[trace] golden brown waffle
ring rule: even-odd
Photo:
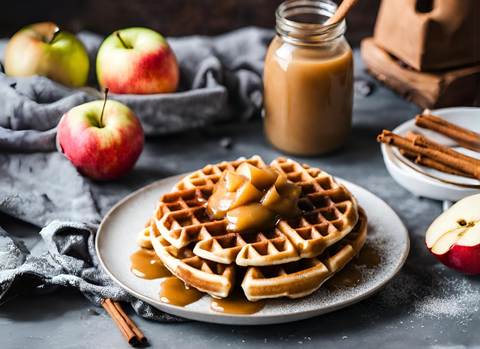
[[[320,287],[325,281],[339,271],[359,252],[365,241],[367,232],[367,218],[363,209],[359,208],[359,219],[354,229],[344,238],[335,244],[327,248],[320,256],[313,258],[307,258],[291,263],[283,265],[270,267],[249,267],[242,283],[242,287],[247,298],[251,301],[256,301],[267,298],[278,298],[284,296],[290,298],[298,298],[306,296],[312,293]]]
[[[344,267],[360,250],[366,240],[367,226],[367,218],[363,210],[359,208],[360,217],[357,224],[351,232],[340,241],[326,249],[319,257],[303,259],[294,262],[275,266],[259,267],[249,266],[242,283],[242,287],[247,298],[251,301],[256,301],[261,299],[285,297],[292,298],[299,298],[310,294],[316,290],[329,278]],[[217,297],[224,298],[230,294],[235,284],[235,278],[237,266],[233,263],[229,265],[208,261],[194,254],[190,247],[185,247],[178,249],[171,245],[158,231],[153,223],[150,228],[151,240],[157,254],[165,265],[173,274],[181,279],[188,285]]]
[[[209,238],[226,232],[226,221],[216,221],[210,218],[206,211],[206,204],[208,197],[198,188],[193,188],[163,195],[156,206],[153,218],[157,228],[167,241],[177,248],[181,248],[202,239],[202,235],[209,234],[204,238]]]
[[[282,232],[277,229],[272,229],[265,232],[252,233],[246,234],[230,233],[197,242],[193,251],[196,255],[206,259],[226,264],[235,263],[241,266],[252,266],[273,265],[291,262],[300,259],[299,255],[292,243]]]
[[[234,286],[236,273],[236,268],[234,264],[230,265],[221,264],[205,260],[195,255],[190,247],[184,247],[179,249],[171,245],[158,231],[153,223],[150,228],[150,234],[153,247],[165,266],[177,277],[184,281],[187,286],[191,286],[203,292],[209,293],[213,296],[223,298],[227,297],[230,293]]]
[[[187,189],[198,188],[204,191],[212,191],[214,186],[218,181],[225,170],[234,171],[243,163],[248,163],[259,168],[264,168],[267,166],[259,156],[256,155],[249,159],[227,162],[223,162],[219,164],[205,166],[205,167],[190,174],[181,179],[180,182],[175,185],[172,191],[179,191]]]
[[[140,247],[148,249],[153,249],[150,236],[150,227],[148,227],[143,229],[137,234],[136,244]]]
[[[301,258],[310,258],[318,256],[328,247],[345,237],[354,227],[358,219],[358,205],[356,200],[350,192],[342,185],[337,183],[331,175],[316,168],[312,168],[307,165],[301,165],[290,159],[279,158],[270,163],[272,168],[287,176],[288,180],[301,187],[304,195],[300,199],[298,205],[305,213],[297,219],[279,221],[278,228],[287,235],[298,251]]]
[[[203,258],[220,263],[229,264],[236,261],[238,265],[246,266],[251,265],[270,265],[291,262],[300,258],[295,248],[285,234],[276,229],[265,232],[244,234],[236,233],[229,233],[226,228],[228,223],[224,220],[213,220],[208,216],[204,203],[204,195],[198,188],[165,194],[160,200],[156,207],[153,220],[158,230],[167,241],[175,247],[179,249],[196,242],[194,253]]]
[[[175,188],[190,186],[190,189],[179,190],[162,196],[157,205],[153,218],[158,229],[165,239],[177,249],[201,241],[195,247],[194,252],[205,259],[226,264],[234,262],[243,266],[254,266],[282,264],[305,258],[311,258],[320,255],[325,249],[338,241],[351,231],[358,219],[357,202],[345,187],[335,182],[332,176],[320,170],[296,163],[292,160],[280,158],[272,162],[271,167],[287,176],[288,180],[301,187],[303,194],[298,204],[305,212],[300,218],[280,221],[276,229],[266,233],[246,234],[241,232],[233,234],[227,231],[227,222],[223,220],[214,220],[207,214],[206,203],[213,190],[213,184],[219,179],[213,179],[214,174],[220,176],[222,171],[235,169],[245,162],[260,166],[265,165],[257,155],[250,159],[208,166],[183,179]],[[196,181],[199,177],[208,180]]]

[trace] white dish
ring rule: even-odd
[[[382,258],[381,264],[376,268],[362,271],[364,280],[356,287],[334,290],[321,288],[310,296],[296,300],[283,299],[267,300],[263,309],[258,313],[251,315],[234,315],[217,313],[210,310],[210,296],[206,295],[200,300],[185,307],[179,307],[159,302],[160,280],[147,280],[138,278],[130,272],[130,256],[139,249],[135,244],[136,236],[150,217],[157,201],[162,194],[169,192],[181,176],[174,176],[156,182],[133,193],[114,206],[101,222],[96,238],[96,247],[99,259],[104,269],[115,282],[126,291],[165,312],[194,320],[216,323],[242,325],[273,324],[301,320],[336,310],[355,303],[372,295],[386,285],[399,272],[407,257],[409,249],[409,238],[407,230],[399,217],[384,201],[362,187],[337,178],[338,182],[343,183],[353,194],[366,212],[369,220],[367,242],[376,248]]]
[[[416,165],[411,161],[401,155],[395,147],[381,143],[381,149],[385,164],[389,173],[396,182],[415,195],[443,201],[457,201],[467,196],[480,193],[480,181],[472,179],[447,174],[431,169]],[[433,114],[460,126],[474,131],[480,133],[480,108],[463,108],[446,108],[431,111]],[[434,141],[453,148],[467,155],[480,158],[480,154],[468,150],[458,146],[455,142],[435,132],[417,127],[412,119],[400,125],[391,132],[404,137],[410,132],[421,134]]]

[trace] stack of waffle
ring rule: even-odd
[[[249,159],[210,165],[185,177],[173,188],[173,192],[162,196],[156,206],[153,216],[146,229],[140,232],[137,241],[140,246],[154,249],[166,267],[186,284],[215,297],[225,298],[231,293],[236,283],[240,283],[247,298],[251,301],[277,297],[299,298],[311,294],[339,270],[358,253],[366,238],[367,218],[351,193],[342,185],[336,183],[332,176],[321,170],[297,163],[289,159],[280,158],[273,161],[269,167],[287,178],[289,182],[301,187],[303,193],[297,205],[302,211],[301,216],[287,220],[281,220],[274,229],[263,231],[229,232],[226,219],[216,220],[210,217],[207,210],[207,202],[224,171],[233,171],[246,162],[259,168],[267,167],[260,157],[256,156]]]

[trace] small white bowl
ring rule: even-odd
[[[448,175],[434,170],[426,170],[422,171],[401,159],[392,146],[382,143],[381,148],[382,153],[387,170],[395,181],[414,195],[444,201],[457,201],[467,196],[480,193],[480,190],[477,185],[478,181],[457,176]],[[470,130],[480,133],[480,108],[455,107],[432,110],[431,113],[450,122]],[[404,137],[410,132],[421,134],[432,140],[450,147],[458,147],[458,144],[449,139],[435,132],[417,127],[412,119],[400,125],[391,132]],[[444,181],[455,182],[458,184],[451,183],[447,183]]]

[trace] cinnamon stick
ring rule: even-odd
[[[461,176],[469,178],[476,178],[470,174],[464,172],[456,169],[454,168],[431,159],[420,155],[416,157],[415,162],[416,164],[425,166],[445,173]]]
[[[473,163],[442,152],[438,150],[415,145],[411,142],[404,138],[394,134],[388,130],[384,130],[382,134],[377,137],[377,141],[393,145],[399,148],[422,155],[449,166],[472,175],[476,178],[480,180],[480,167]]]
[[[464,147],[470,149],[474,151],[480,152],[480,135],[472,131],[467,130],[462,128],[447,121],[429,114],[427,115],[421,114],[416,116],[415,125],[424,128],[429,129],[442,134],[450,138],[458,143]]]
[[[128,343],[132,346],[134,346],[139,343],[145,343],[147,340],[145,336],[141,332],[138,328],[125,313],[118,302],[113,303],[111,299],[108,298],[100,303],[110,315],[124,336]]]
[[[449,122],[446,120],[436,116],[430,113],[429,109],[427,113],[418,114],[422,117],[436,123],[444,126],[449,127],[458,131],[461,132],[473,135],[474,136],[479,136],[476,132],[469,130],[463,128],[459,126]]]
[[[114,305],[117,310],[126,322],[129,327],[130,327],[137,337],[140,344],[143,344],[147,342],[147,338],[145,336],[140,330],[133,322],[123,310],[121,306],[118,302],[113,302]]]
[[[344,19],[349,12],[354,6],[358,1],[359,0],[343,0],[342,2],[332,17],[325,22],[325,25],[330,25],[338,22]]]
[[[450,155],[457,157],[466,161],[470,161],[480,167],[480,160],[467,156],[452,149],[441,144],[435,142],[421,135],[409,132],[406,137],[407,140],[412,141],[414,145],[416,145],[438,150]]]
[[[399,149],[400,153],[404,156],[410,158],[415,159],[420,155],[413,152],[408,151],[404,149]]]
[[[400,153],[406,157],[411,158],[416,164],[428,167],[445,173],[457,175],[469,178],[476,178],[471,175],[467,173],[461,171],[454,168],[418,154],[402,149],[399,149]],[[410,140],[407,134],[406,140]]]

